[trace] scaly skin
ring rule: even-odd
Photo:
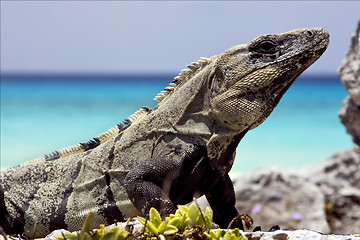
[[[247,132],[261,124],[275,108],[283,95],[298,76],[321,56],[328,46],[329,36],[326,30],[320,28],[296,30],[277,35],[267,35],[259,37],[248,44],[233,47],[223,53],[190,65],[188,70],[184,70],[156,99],[160,103],[153,109],[144,108],[131,117],[125,124],[100,135],[91,142],[58,151],[51,155],[26,163],[2,173],[0,185],[0,223],[7,233],[24,233],[29,237],[42,237],[56,229],[79,230],[89,210],[93,213],[92,227],[96,227],[101,223],[110,224],[128,217],[146,214],[152,206],[156,207],[163,216],[174,212],[176,204],[186,204],[194,198],[205,194],[214,212],[214,222],[225,228],[233,217],[237,216],[233,186],[228,175],[234,160],[236,147]]]

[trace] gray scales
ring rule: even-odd
[[[0,192],[0,224],[8,234],[23,233],[29,237],[43,237],[55,229],[64,228],[70,230],[79,230],[89,210],[93,213],[92,226],[97,228],[100,223],[109,224],[139,215],[145,216],[151,207],[157,208],[163,216],[174,212],[177,204],[186,204],[196,197],[205,195],[213,211],[213,221],[225,229],[238,212],[235,208],[235,197],[232,183],[228,175],[234,161],[236,148],[240,141],[248,131],[257,127],[267,118],[296,78],[322,55],[329,43],[329,34],[324,28],[295,30],[277,35],[266,35],[258,37],[248,44],[238,45],[210,58],[202,58],[181,72],[155,99],[159,102],[154,109],[142,108],[122,123],[86,143],[62,149],[44,157],[25,163],[1,173]]]

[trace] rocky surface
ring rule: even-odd
[[[244,233],[243,235],[249,239],[247,240],[303,240],[354,240],[358,240],[360,239],[360,235],[325,235],[318,232],[302,229],[304,230],[293,230],[295,231],[287,230],[280,230],[272,232],[264,232]]]
[[[265,229],[270,229],[273,225],[278,225],[282,228],[288,228],[293,229],[306,228],[319,231],[325,233],[329,233],[330,229],[326,219],[326,214],[324,210],[325,205],[325,197],[316,184],[304,178],[278,168],[263,168],[234,180],[234,186],[236,193],[236,197],[237,201],[236,206],[240,213],[244,213],[248,214],[253,218],[255,226],[258,225]]]
[[[319,166],[309,169],[305,176],[319,186],[320,190],[324,194],[326,202],[326,208],[328,224],[332,233],[360,233],[360,148],[354,148],[354,149],[337,155]]]
[[[340,67],[338,72],[341,80],[344,84],[346,88],[349,93],[349,97],[346,98],[343,103],[343,107],[339,114],[341,120],[347,129],[347,131],[352,137],[354,142],[360,147],[360,21],[359,21],[357,29],[351,40],[351,45],[346,57],[343,61]]]
[[[279,230],[271,232],[242,232],[243,236],[244,236],[249,240],[296,240],[303,239],[310,240],[308,239],[315,240],[360,240],[360,234],[346,235],[328,235],[313,231],[304,229],[301,230]],[[56,230],[51,234],[44,238],[37,240],[56,240],[55,236],[59,236],[63,233],[69,233],[68,231],[62,230]],[[142,226],[138,222],[134,222],[134,232],[139,232]],[[9,239],[16,240],[21,240],[20,238],[14,237],[9,237]],[[0,235],[0,240],[5,240],[5,238]],[[119,223],[123,225],[123,229],[125,227],[125,223]],[[159,239],[166,239],[162,235]],[[190,238],[184,238],[185,240]]]
[[[360,235],[325,235],[318,232],[307,230],[298,230],[294,231],[284,230],[279,230],[272,232],[243,232],[242,234],[250,240],[295,240],[304,239],[309,240],[307,239],[316,240],[360,240]],[[57,235],[62,232],[58,231],[56,235],[52,234],[45,238],[46,240],[53,239],[55,240],[54,236],[58,236]],[[134,229],[138,229],[142,226],[134,226]],[[141,230],[136,230],[139,231]]]
[[[264,168],[233,179],[237,202],[236,206],[240,213],[246,213],[253,217],[255,225],[259,225],[264,229],[268,229],[274,225],[278,225],[282,228],[300,229],[305,228],[325,233],[348,234],[360,232],[360,150],[357,148],[339,154],[327,161],[316,165],[296,169]]]

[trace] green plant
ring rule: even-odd
[[[147,220],[142,217],[138,217],[139,222],[144,225],[144,235],[138,239],[156,239],[160,234],[166,236],[180,234],[178,237],[186,235],[191,236],[196,239],[223,240],[246,240],[247,238],[243,237],[239,229],[227,230],[221,229],[211,230],[211,211],[207,207],[205,213],[200,211],[197,205],[192,204],[188,207],[179,205],[175,213],[162,220],[160,214],[155,208],[151,208],[149,212],[149,219]],[[61,236],[55,236],[56,239],[61,240],[123,240],[129,236],[132,240],[135,236],[127,231],[118,226],[116,226],[106,231],[103,224],[101,224],[99,229],[95,231],[91,232],[91,211],[87,217],[80,232],[75,234],[64,234]],[[169,237],[173,240],[173,236]]]
[[[159,234],[168,235],[174,234],[178,232],[183,232],[187,227],[191,228],[197,226],[199,226],[210,231],[211,227],[211,212],[209,208],[206,208],[205,214],[204,212],[203,214],[195,204],[192,204],[188,207],[179,205],[177,211],[173,214],[168,217],[167,216],[163,222],[159,213],[155,208],[151,208],[149,214],[149,221],[139,216],[138,219],[145,227],[145,232],[151,236],[158,236]]]
[[[211,240],[247,240],[247,238],[243,236],[238,228],[234,228],[236,229],[229,230],[219,229],[212,231],[211,231],[208,233],[204,233],[207,238]]]
[[[70,234],[66,233],[61,236],[55,236],[56,239],[61,240],[122,240],[126,238],[128,236],[129,232],[126,231],[120,227],[116,226],[107,231],[105,230],[104,229],[104,225],[102,224],[101,223],[100,228],[92,233],[91,230],[91,211],[87,216],[87,217],[80,232],[81,233],[74,234]]]

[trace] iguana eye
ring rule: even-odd
[[[276,51],[276,46],[277,46],[276,42],[269,40],[265,40],[261,42],[258,46],[258,51],[264,53],[275,53]]]

